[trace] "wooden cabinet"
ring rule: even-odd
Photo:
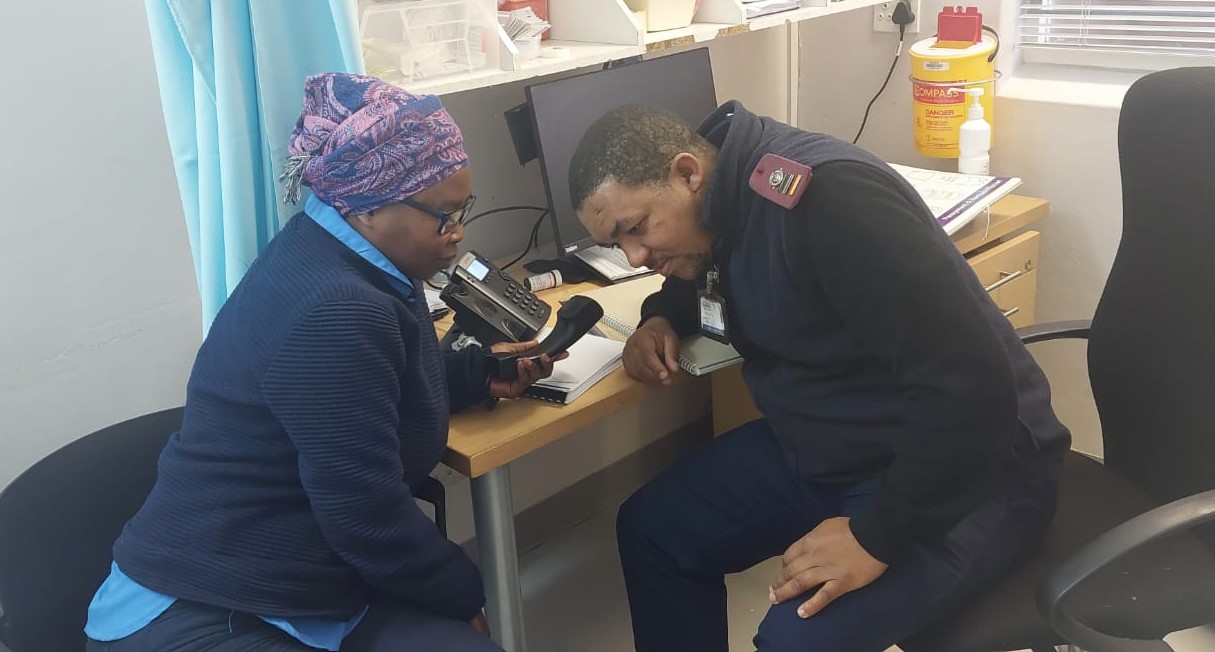
[[[1022,229],[1048,214],[1049,206],[1045,200],[1019,196],[1008,196],[993,205],[989,218],[982,216],[953,235],[954,243],[965,256],[980,280],[1015,328],[1034,324],[1040,235],[1037,231]],[[715,434],[720,434],[760,416],[741,377],[741,367],[736,365],[713,373],[711,379],[713,423]]]
[[[1039,232],[1028,231],[1009,240],[968,256],[971,267],[994,301],[1017,328],[1034,323],[1034,304],[1036,289],[1039,246]]]

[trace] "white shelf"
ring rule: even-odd
[[[748,21],[752,30],[756,31],[795,22],[825,16],[831,13],[830,8],[825,6],[810,6],[788,11],[765,15]]]
[[[807,6],[792,10],[767,15],[737,23],[703,22],[694,22],[690,26],[680,29],[646,33],[645,40],[647,51],[653,52],[668,48],[699,43],[743,33],[761,30],[879,4],[886,0],[839,0],[823,6]],[[711,16],[718,17],[728,17],[733,10],[729,4],[737,0],[716,0],[718,4]],[[737,12],[743,11],[740,5]],[[712,6],[707,1],[706,6]]]
[[[744,25],[724,23],[702,23],[694,22],[690,26],[677,29],[645,33],[644,38],[648,50],[653,51],[677,46],[703,42],[727,36],[734,30],[748,31]]]
[[[519,70],[485,70],[459,75],[405,84],[402,78],[386,77],[386,81],[400,85],[411,92],[443,95],[521,80],[598,64],[641,54],[642,50],[640,46],[588,43],[569,41],[550,40],[543,42],[543,47],[564,47],[569,54],[568,58],[551,58],[537,57],[521,63]]]
[[[566,71],[679,46],[690,45],[875,5],[885,0],[838,0],[823,6],[810,6],[760,17],[752,20],[744,20],[745,10],[740,0],[703,0],[695,22],[685,28],[646,33],[636,23],[622,0],[549,0],[549,19],[554,23],[553,40],[542,42],[542,47],[563,47],[569,56],[562,58],[538,57],[515,64],[517,69],[489,69],[466,74],[405,83],[402,77],[385,77],[386,81],[398,84],[413,92],[441,95],[476,89]]]
[[[880,4],[886,0],[840,0],[833,2],[829,2],[825,8],[828,14],[837,14],[856,9],[865,8]]]

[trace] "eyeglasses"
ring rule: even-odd
[[[435,217],[438,221],[438,233],[443,236],[450,233],[458,226],[463,224],[475,201],[476,197],[470,194],[460,207],[449,212],[445,212],[406,198],[401,201],[406,205]]]

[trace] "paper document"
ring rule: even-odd
[[[525,7],[507,12],[498,12],[498,19],[500,24],[512,40],[528,39],[538,37],[551,28],[551,24],[539,18],[531,7]]]
[[[751,19],[766,15],[800,8],[800,0],[743,0],[743,4],[746,18]]]
[[[988,209],[996,201],[1009,193],[1023,182],[1017,177],[998,177],[944,172],[894,164],[889,165],[907,180],[919,194],[947,233],[951,235]]]
[[[652,272],[648,267],[632,267],[624,253],[618,249],[593,245],[578,250],[574,255],[608,280],[614,282],[640,275],[648,274]]]

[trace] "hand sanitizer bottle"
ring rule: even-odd
[[[965,88],[965,93],[972,98],[972,104],[968,107],[967,120],[961,124],[959,135],[959,147],[958,172],[966,174],[989,175],[989,152],[991,140],[991,125],[984,120],[984,111],[979,99],[985,93],[982,87]]]

